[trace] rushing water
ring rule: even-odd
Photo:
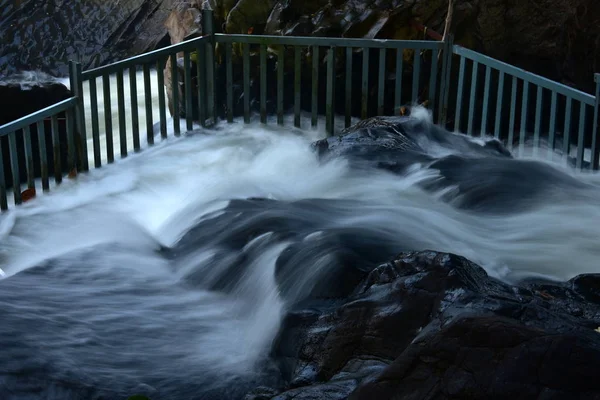
[[[483,266],[491,275],[510,280],[531,276],[566,279],[584,272],[600,272],[600,193],[598,176],[573,172],[564,166],[547,164],[591,185],[589,196],[558,201],[555,196],[522,213],[478,214],[456,208],[416,185],[431,176],[417,165],[403,177],[376,170],[356,174],[344,158],[321,163],[308,145],[323,133],[236,123],[219,129],[167,140],[143,152],[63,183],[59,188],[0,216],[0,266],[4,280],[0,280],[0,399],[65,399],[118,398],[138,392],[152,394],[158,399],[237,398],[249,387],[278,380],[267,355],[286,309],[325,279],[327,270],[340,261],[339,253],[367,263],[389,258],[388,252],[428,249],[458,253]],[[276,278],[281,262],[296,269],[287,281]],[[264,198],[273,200],[246,204],[247,198]]]

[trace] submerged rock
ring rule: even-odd
[[[283,320],[271,347],[270,356],[277,364],[283,382],[278,386],[257,388],[247,393],[245,400],[338,399],[483,399],[529,398],[560,399],[600,399],[600,383],[593,377],[600,372],[600,274],[579,275],[566,282],[530,279],[510,284],[489,276],[482,267],[456,254],[433,251],[409,251],[391,254],[391,248],[416,248],[410,241],[410,232],[393,237],[379,224],[375,229],[365,221],[349,223],[348,216],[367,211],[356,201],[315,199],[292,201],[265,199],[232,200],[226,208],[208,216],[184,236],[170,252],[176,269],[186,268],[185,263],[208,246],[220,245],[206,266],[182,279],[191,286],[198,285],[233,294],[257,254],[264,254],[276,244],[285,243],[285,248],[277,257],[274,270],[278,293],[286,305]],[[418,136],[407,131],[406,140],[418,144]],[[513,160],[507,155],[495,155],[499,159]]]
[[[279,361],[289,388],[278,395],[261,397],[278,400],[295,398],[312,399],[393,399],[453,398],[470,399],[540,398],[549,399],[591,399],[600,397],[600,383],[594,378],[600,371],[600,334],[595,330],[600,324],[600,303],[576,282],[585,283],[593,292],[600,278],[596,276],[578,277],[566,283],[540,282],[511,286],[489,277],[482,268],[461,257],[451,254],[427,251],[404,253],[372,270],[348,299],[335,307],[323,308],[317,306],[298,309],[287,315],[272,353]]]
[[[337,157],[346,157],[354,168],[362,169],[377,168],[403,175],[416,168],[423,168],[433,172],[432,176],[421,180],[422,187],[433,192],[439,193],[442,198],[462,208],[488,212],[516,211],[529,209],[548,196],[562,196],[579,197],[584,195],[588,185],[562,171],[547,164],[532,160],[515,159],[499,140],[492,138],[475,138],[451,132],[435,125],[424,116],[404,117],[376,117],[362,121],[344,131],[339,135],[320,140],[312,144],[320,159],[327,160]]]

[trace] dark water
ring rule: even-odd
[[[369,268],[404,250],[428,249],[458,253],[482,265],[492,275],[509,280],[538,275],[563,280],[583,272],[598,272],[600,211],[598,176],[578,174],[556,165],[500,157],[471,146],[465,147],[414,131],[414,137],[420,137],[418,157],[394,173],[343,159],[319,160],[310,147],[312,134],[234,125],[213,134],[174,139],[120,162],[118,166],[97,170],[0,217],[0,267],[5,278],[0,281],[0,399],[123,399],[134,393],[144,393],[155,399],[237,399],[259,383],[277,386],[280,378],[275,362],[268,354],[285,312],[304,300],[318,297],[333,300],[346,296]],[[484,142],[469,142],[481,148]]]

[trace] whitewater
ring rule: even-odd
[[[268,353],[287,309],[319,285],[327,284],[327,270],[349,257],[364,263],[382,262],[401,251],[426,249],[459,254],[482,266],[493,277],[512,282],[531,277],[565,280],[579,274],[600,272],[600,176],[574,170],[559,161],[547,161],[543,150],[539,161],[592,187],[588,195],[562,202],[551,196],[532,209],[513,213],[476,213],[458,208],[443,199],[447,193],[429,193],[417,185],[433,173],[416,165],[403,175],[377,170],[357,174],[344,158],[320,161],[309,144],[324,136],[324,131],[293,129],[288,118],[286,127],[220,123],[216,129],[201,130],[165,140],[116,162],[77,177],[23,205],[0,215],[0,348],[0,391],[15,398],[112,398],[140,392],[160,394],[159,398],[235,398],[247,388],[277,379]],[[277,273],[280,263],[295,270],[282,278]],[[414,118],[430,119],[426,110],[419,110]],[[431,146],[431,153],[447,151]]]

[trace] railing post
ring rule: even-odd
[[[211,35],[210,40],[210,44],[206,45],[206,50],[205,54],[206,58],[206,77],[207,81],[206,90],[207,117],[212,119],[216,125],[217,119],[215,108],[215,50],[214,21],[213,10],[209,9],[202,10],[203,31],[203,35]]]
[[[440,87],[439,105],[438,112],[438,124],[445,126],[447,122],[448,101],[449,97],[452,62],[453,46],[453,35],[449,34],[443,44],[443,51],[442,69]]]
[[[16,135],[15,131],[9,133],[8,139],[9,143],[9,150],[10,162],[12,173],[12,179],[14,198],[15,204],[18,205],[22,203],[21,192],[20,174],[18,157]]]
[[[600,114],[600,73],[595,73],[594,80],[596,84],[595,97],[594,119],[593,126],[592,134],[591,157],[591,166],[593,170],[598,170],[599,166],[600,151],[599,134],[600,120],[599,122]]]
[[[75,115],[76,129],[78,133],[78,140],[75,145],[78,151],[79,167],[80,171],[88,171],[89,167],[87,149],[87,141],[85,124],[83,89],[82,68],[80,63],[71,60],[69,64],[70,70],[70,84],[72,93],[77,99],[77,104],[75,107]]]
[[[326,130],[327,136],[333,136],[335,132],[335,59],[335,47],[331,46],[327,55],[327,66],[326,101]]]
[[[4,211],[8,210],[7,195],[5,178],[4,161],[0,159],[0,211]],[[0,139],[0,157],[3,155],[2,142]]]

